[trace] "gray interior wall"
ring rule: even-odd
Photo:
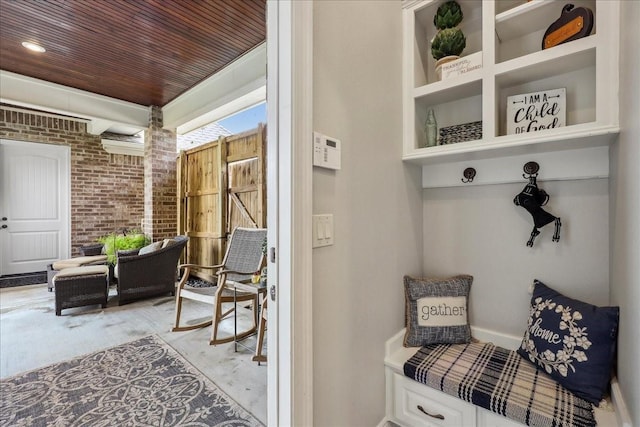
[[[621,1],[621,35],[620,63],[621,73],[620,116],[621,132],[617,143],[611,147],[611,240],[611,303],[621,306],[621,323],[618,341],[618,378],[634,425],[640,425],[640,371],[637,366],[640,359],[640,334],[637,329],[640,322],[640,172],[639,164],[640,158],[640,38],[637,33],[637,27],[640,20],[640,2]]]
[[[313,250],[314,426],[375,426],[383,418],[385,408],[384,359],[384,342],[404,325],[402,276],[406,273],[418,273],[422,256],[420,174],[419,168],[405,166],[401,160],[402,116],[401,91],[401,7],[397,1],[319,1],[314,3],[314,130],[342,140],[342,169],[337,172],[315,168],[313,175],[313,213],[333,213],[335,226],[335,245]]]
[[[537,184],[551,195],[545,210],[562,219],[561,238],[559,243],[552,242],[553,223],[543,227],[532,248],[526,246],[533,224],[528,211],[514,205],[513,199],[523,188],[526,182],[512,184],[436,189],[426,189],[423,193],[424,229],[424,274],[430,276],[443,276],[464,273],[474,276],[470,299],[470,321],[474,325],[518,336],[523,334],[529,312],[529,286],[535,277],[568,296],[600,305],[609,304],[608,265],[608,184],[606,179],[544,182],[544,163]]]

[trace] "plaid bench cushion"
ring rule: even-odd
[[[471,343],[469,344],[435,344],[422,347],[404,365],[405,375],[426,385],[496,413],[530,426],[596,426],[592,404],[575,396],[514,351],[510,351],[490,343]]]

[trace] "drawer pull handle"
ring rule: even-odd
[[[437,419],[444,420],[445,418],[443,415],[439,414],[431,414],[424,410],[424,409],[421,405],[417,405],[417,409],[426,415]]]

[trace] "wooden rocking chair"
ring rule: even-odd
[[[251,283],[251,277],[255,272],[260,271],[264,257],[262,251],[263,243],[266,238],[267,229],[258,229],[242,228],[238,227],[233,232],[228,243],[227,248],[222,264],[211,266],[205,266],[193,264],[184,264],[177,267],[183,271],[176,293],[176,303],[175,322],[172,331],[186,331],[205,327],[213,325],[210,341],[211,345],[224,343],[244,338],[256,332],[260,298],[266,294],[266,286]],[[218,339],[218,324],[236,309],[236,303],[241,301],[253,301],[253,325],[248,329],[239,333],[234,329],[234,335]],[[213,315],[211,320],[189,326],[180,326],[180,319],[182,308],[182,303],[185,298],[213,305]],[[217,286],[206,288],[197,288],[186,285],[190,272],[192,268],[215,270],[217,277]],[[234,303],[233,307],[223,312],[222,303]]]
[[[257,361],[259,366],[263,362],[267,362],[267,356],[263,354],[263,348],[264,340],[266,332],[267,312],[268,297],[265,295],[262,305],[258,328],[257,339],[256,347],[254,356],[252,357],[252,361]]]

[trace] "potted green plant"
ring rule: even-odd
[[[97,238],[98,242],[104,244],[104,252],[107,256],[108,262],[113,266],[117,261],[117,252],[121,251],[141,248],[150,243],[150,239],[138,230],[131,230],[121,234],[113,233]]]
[[[459,4],[456,1],[452,0],[446,2],[439,6],[434,17],[434,25],[438,31],[431,43],[431,52],[433,57],[436,61],[436,71],[440,79],[440,69],[443,64],[458,59],[460,55],[466,46],[466,39],[462,31],[457,27],[463,19],[463,13]]]

